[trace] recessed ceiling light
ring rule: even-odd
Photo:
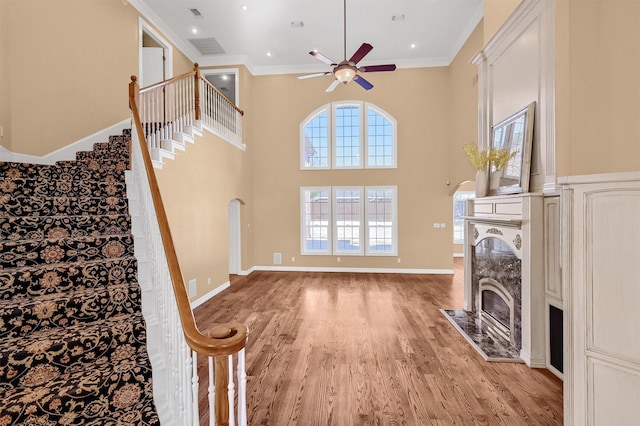
[[[241,9],[243,12],[247,12],[249,8],[248,7],[247,5],[243,5],[242,4]]]
[[[415,43],[411,43],[410,46],[411,49],[415,49],[417,46],[417,44]]]
[[[191,30],[192,34],[198,34],[199,30],[198,32],[198,28],[194,27]]]
[[[221,76],[222,80],[228,80],[229,78],[229,76],[225,74],[224,74]]]
[[[272,55],[273,54],[269,51],[267,51],[266,54],[268,57],[271,57]]]

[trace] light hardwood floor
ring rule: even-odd
[[[562,382],[546,370],[530,369],[523,364],[485,362],[442,315],[439,308],[461,308],[463,301],[461,261],[456,260],[456,275],[425,275],[255,272],[248,277],[234,278],[230,288],[197,309],[195,314],[201,331],[219,322],[238,321],[248,325],[250,333],[247,349],[248,425],[411,425],[561,425],[563,421]],[[199,363],[201,392],[204,399],[207,384],[205,363]]]

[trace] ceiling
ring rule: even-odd
[[[344,0],[128,0],[193,61],[205,66],[245,64],[254,75],[317,72],[325,71],[329,67],[307,53],[314,48],[337,63],[344,59]],[[483,0],[346,0],[347,35],[346,56],[350,57],[364,41],[375,47],[359,65],[393,63],[400,67],[444,66],[449,64],[482,18]]]

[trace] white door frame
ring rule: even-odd
[[[165,79],[169,79],[173,77],[172,45],[156,30],[141,18],[139,18],[138,33],[139,66],[138,79],[139,82],[143,81],[142,77],[144,72],[143,67],[143,33],[145,33],[158,43],[164,50],[164,71]]]
[[[238,199],[234,199],[229,202],[228,209],[229,241],[229,274],[239,275],[242,270],[241,263],[241,203]]]

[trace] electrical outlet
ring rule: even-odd
[[[339,257],[337,257],[337,262],[341,262],[341,258]]]
[[[208,285],[211,285],[212,281],[210,277],[208,279]]]
[[[401,258],[399,257],[398,256],[397,261],[398,264],[401,263]]]
[[[291,258],[291,262],[295,262],[295,256],[292,256]]]

